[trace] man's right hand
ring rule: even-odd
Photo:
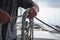
[[[12,19],[11,18],[8,13],[1,9],[0,10],[0,23],[2,23],[2,24],[11,22]]]

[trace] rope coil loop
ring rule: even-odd
[[[29,26],[28,29],[31,29],[29,30],[30,31],[30,36],[29,36],[29,32],[26,39],[25,27],[26,28],[26,19],[29,13],[30,9],[28,9],[24,13],[22,17],[22,30],[21,30],[21,40],[32,40],[33,37],[33,18],[29,19]],[[30,37],[30,38],[29,37]],[[32,37],[32,38],[31,37]]]

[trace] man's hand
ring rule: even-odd
[[[29,19],[35,17],[37,14],[36,10],[34,10],[36,9],[32,7],[31,9],[30,7],[30,11],[28,17]]]
[[[0,23],[4,24],[5,23],[9,23],[11,20],[11,18],[8,13],[1,9],[0,10]]]
[[[35,17],[39,11],[39,8],[37,4],[33,2],[32,6],[31,6],[29,14],[27,18],[30,18],[28,19]]]

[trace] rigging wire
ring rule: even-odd
[[[58,30],[46,23],[36,17],[35,17],[37,20],[49,27],[59,32],[60,32],[59,30]]]

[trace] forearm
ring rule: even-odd
[[[33,8],[37,11],[35,12],[39,12],[39,6],[34,2],[33,1],[31,8]]]

